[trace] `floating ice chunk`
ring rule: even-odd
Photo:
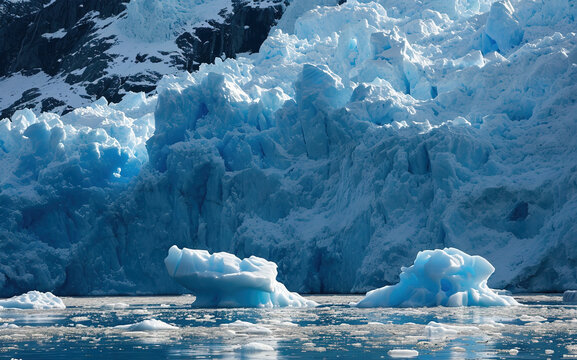
[[[474,326],[452,325],[438,323],[431,321],[425,328],[426,336],[430,339],[441,339],[466,333],[479,333],[480,329]]]
[[[131,305],[124,303],[109,303],[111,304],[106,304],[102,306],[102,308],[112,310],[122,310],[127,308]]]
[[[520,317],[520,321],[527,322],[543,322],[547,321],[547,319],[543,317],[538,315],[534,316],[526,315],[525,314]]]
[[[3,323],[5,324],[0,325],[0,329],[12,329],[19,328],[19,326],[15,324],[7,323]]]
[[[239,349],[242,352],[264,352],[275,351],[275,350],[272,346],[265,344],[256,342],[252,342],[241,346]]]
[[[233,331],[237,332],[241,332],[246,334],[261,335],[268,335],[273,334],[271,330],[265,327],[261,326],[248,322],[238,320],[234,322],[226,324],[222,324],[221,327],[225,328],[234,329]]]
[[[514,356],[518,354],[520,352],[516,349],[510,349],[509,352],[509,354]]]
[[[577,303],[577,290],[568,290],[564,292],[563,297],[563,302],[568,303]]]
[[[493,267],[485,258],[478,256],[471,256],[455,248],[446,248],[442,250],[428,250],[419,252],[412,266],[401,269],[400,280],[398,284],[384,287],[369,292],[356,306],[361,307],[389,307],[452,306],[492,306],[519,305],[512,297],[497,294],[487,286],[487,280],[494,271]]]
[[[132,324],[122,325],[115,326],[115,328],[122,329],[129,331],[148,331],[167,330],[171,330],[178,329],[178,327],[171,325],[159,320],[153,319],[148,319],[137,323]]]
[[[190,290],[197,296],[193,306],[206,307],[294,307],[317,306],[314,301],[306,300],[297,293],[289,292],[284,285],[276,281],[277,271],[277,264],[258,257],[253,256],[242,260],[231,254],[223,252],[211,254],[207,251],[203,250],[180,249],[176,246],[172,246],[165,260],[165,264],[169,274],[179,283]]]
[[[50,292],[29,291],[27,293],[4,300],[0,300],[0,308],[25,309],[65,309],[66,307],[62,300]]]
[[[409,349],[392,349],[394,350],[389,350],[387,353],[390,357],[395,358],[411,358],[416,357],[419,355],[418,351]]]

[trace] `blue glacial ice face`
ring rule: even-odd
[[[479,256],[471,256],[455,248],[444,248],[446,249],[428,250],[419,252],[412,266],[401,269],[400,280],[398,284],[383,287],[369,292],[356,306],[361,307],[401,307],[444,306],[495,306],[518,305],[517,301],[509,296],[498,294],[487,286],[487,281],[495,269],[487,260]]]
[[[193,305],[197,307],[305,307],[318,305],[313,301],[307,300],[296,293],[288,291],[285,286],[276,280],[277,272],[277,264],[258,257],[253,256],[241,260],[232,254],[222,252],[211,254],[205,250],[180,249],[176,246],[172,246],[165,260],[166,269],[171,277],[192,292],[197,297]]]

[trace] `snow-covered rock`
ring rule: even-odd
[[[85,0],[72,4],[65,0],[34,0],[16,4],[8,1],[0,1],[0,52],[0,118],[9,117],[17,110],[32,108],[37,112],[50,111],[60,114],[88,105],[100,97],[105,97],[110,101],[119,102],[128,92],[154,93],[158,81],[165,75],[174,75],[184,70],[193,71],[202,63],[212,63],[215,58],[235,57],[237,53],[256,52],[286,6],[282,0],[260,1],[213,0],[209,1],[151,0]]]
[[[212,254],[205,250],[180,249],[176,246],[172,246],[165,260],[165,265],[170,276],[193,293],[197,297],[193,305],[199,307],[296,307],[317,306],[314,301],[307,300],[295,293],[288,291],[285,286],[277,281],[277,264],[254,256],[242,260],[231,254],[223,252]]]
[[[66,307],[63,301],[58,297],[49,292],[29,291],[27,293],[7,299],[0,300],[0,309],[39,309],[43,310],[48,309],[65,309]]]
[[[511,296],[499,295],[487,286],[487,280],[495,269],[487,260],[479,256],[471,256],[457,249],[447,248],[443,250],[426,250],[418,253],[413,265],[408,268],[401,268],[400,283],[370,291],[356,306],[361,307],[411,307],[434,306],[496,306],[519,305]]]

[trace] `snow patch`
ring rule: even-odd
[[[67,32],[64,28],[57,30],[56,32],[50,33],[45,33],[41,35],[42,37],[50,40],[53,39],[59,39],[64,37],[65,35],[66,37]]]

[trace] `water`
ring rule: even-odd
[[[359,301],[360,296],[310,296],[322,305],[316,309],[192,309],[192,296],[157,297],[62,298],[67,306],[67,310],[0,310],[0,359],[73,359],[82,358],[105,359],[269,359],[390,359],[394,349],[417,350],[419,359],[540,359],[577,358],[577,306],[563,305],[560,295],[532,295],[515,297],[525,306],[514,307],[472,308],[359,309],[350,307],[349,303]],[[153,331],[128,331],[114,326],[135,323],[146,319],[157,319],[179,327],[175,330]],[[451,334],[436,334],[426,325],[432,322],[454,326]],[[266,351],[251,351],[250,343],[269,345]],[[107,304],[124,303],[130,305],[124,309],[109,309]],[[256,324],[251,326],[226,326],[238,320]],[[18,328],[11,328],[6,324],[15,324]]]

